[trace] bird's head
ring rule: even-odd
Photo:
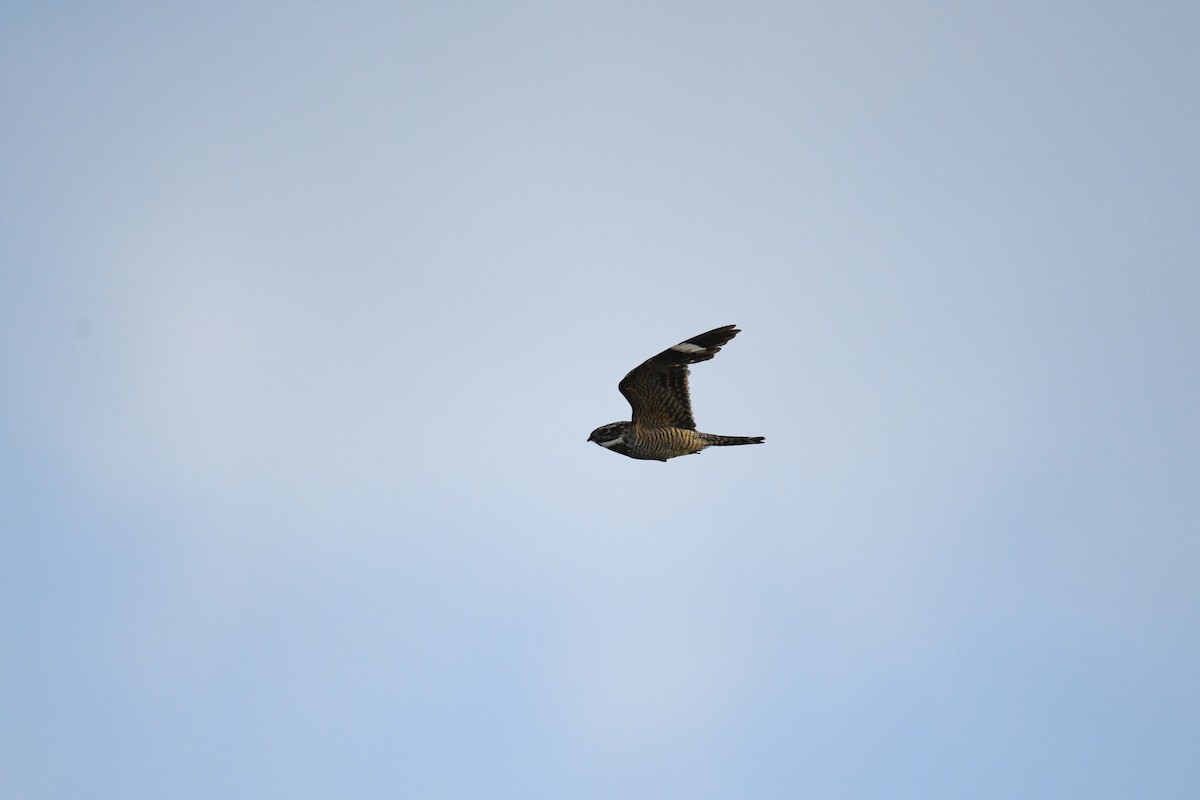
[[[623,442],[625,433],[630,423],[628,422],[614,422],[600,427],[594,430],[588,438],[588,441],[596,442],[599,445],[606,448],[611,448]]]

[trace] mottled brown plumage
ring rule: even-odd
[[[676,456],[697,453],[707,447],[761,443],[764,437],[728,437],[697,432],[692,412],[688,382],[688,365],[712,359],[721,348],[740,332],[734,325],[727,325],[699,335],[673,346],[650,358],[628,373],[618,386],[632,407],[632,421],[612,423],[596,429],[588,439],[604,447],[632,458],[665,461]]]

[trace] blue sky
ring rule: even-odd
[[[1200,130],[1200,9],[1191,3],[738,3],[69,4],[10,2],[0,12],[0,370],[0,508],[0,794],[6,797],[835,798],[1194,798],[1200,790]],[[672,343],[728,322],[745,331],[691,381],[701,430],[768,437],[765,446],[714,450],[663,464],[625,460],[584,441],[592,429],[629,412],[615,385],[628,368]]]

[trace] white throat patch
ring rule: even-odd
[[[623,435],[622,435],[611,441],[598,442],[601,446],[610,449],[615,446],[619,444],[623,443],[624,439]]]

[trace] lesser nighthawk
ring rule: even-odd
[[[632,406],[632,421],[611,423],[595,429],[587,439],[607,449],[635,459],[666,461],[671,458],[700,452],[707,447],[763,443],[765,437],[742,437],[714,435],[697,431],[691,408],[688,384],[689,364],[709,360],[740,331],[733,325],[727,325],[699,335],[666,349],[629,372],[619,384],[619,389]]]

